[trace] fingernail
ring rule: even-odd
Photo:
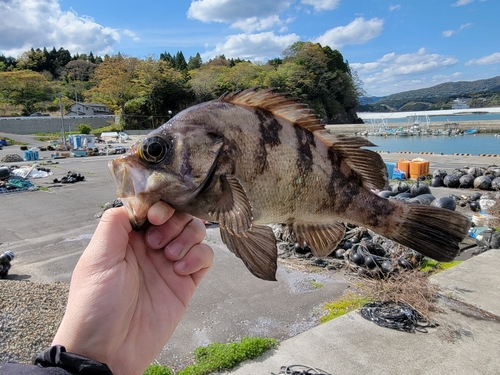
[[[167,245],[166,249],[170,255],[174,256],[175,257],[179,256],[181,254],[183,247],[180,243],[176,242],[171,242],[171,243]]]
[[[162,234],[157,230],[153,228],[149,230],[147,235],[148,237],[148,242],[150,246],[157,248],[161,245],[161,242],[163,238]]]
[[[176,271],[181,272],[183,272],[186,268],[186,261],[182,260],[175,264],[175,267]]]

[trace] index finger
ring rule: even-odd
[[[163,201],[159,201],[152,205],[148,211],[148,220],[151,224],[156,225],[161,225],[168,221],[172,217],[176,210]]]

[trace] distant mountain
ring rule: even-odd
[[[367,97],[363,96],[358,99],[361,105],[377,103],[375,102],[379,101],[382,97],[373,96]]]
[[[471,108],[480,107],[496,106],[500,105],[500,76],[474,81],[464,81],[444,83],[424,89],[412,90],[394,94],[379,98],[379,100],[369,102],[364,99],[359,103],[362,103],[357,111],[400,111],[423,110],[446,108],[451,108],[451,101],[459,97],[470,98],[471,100],[469,104]]]

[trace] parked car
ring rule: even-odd
[[[115,148],[111,145],[108,145],[104,147],[105,148],[99,150],[99,155],[105,155],[116,154],[116,152]]]
[[[115,150],[115,153],[118,154],[122,154],[126,152],[126,148],[123,146],[114,146]]]
[[[120,138],[124,140],[128,140],[130,138],[128,134],[124,132],[120,132],[118,133]]]

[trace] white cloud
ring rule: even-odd
[[[326,11],[335,9],[339,6],[340,2],[340,0],[302,0],[301,3],[306,5],[310,5],[313,6],[314,10],[317,11]]]
[[[226,58],[239,58],[247,60],[264,62],[271,58],[281,55],[286,48],[300,39],[298,35],[292,34],[281,36],[276,35],[272,32],[264,32],[257,34],[239,34],[228,37],[224,43],[217,44],[213,50],[206,52],[202,55],[202,59],[206,61],[211,58],[224,54]]]
[[[439,74],[432,76],[432,82],[436,84],[438,84],[444,82],[448,82],[453,81],[462,76],[464,74],[461,72],[457,72],[447,75]]]
[[[458,61],[455,57],[436,54],[428,54],[424,48],[420,48],[417,52],[413,53],[402,54],[390,53],[373,62],[363,63],[351,63],[350,65],[358,74],[364,84],[366,92],[388,93],[405,91],[405,90],[423,87],[431,83],[427,80],[426,75],[434,73],[446,68],[456,65]]]
[[[397,5],[392,5],[389,7],[389,11],[393,11],[401,9],[401,5],[399,4],[395,4]]]
[[[451,5],[454,6],[455,6],[455,7],[467,5],[473,2],[475,0],[457,0],[456,2]]]
[[[363,44],[372,39],[380,35],[383,29],[384,20],[375,18],[366,21],[363,17],[359,17],[347,25],[336,27],[327,31],[315,40],[317,42],[324,46],[329,45],[332,49],[339,48],[347,44]]]
[[[496,52],[490,55],[484,56],[478,59],[472,59],[468,61],[465,65],[467,66],[474,65],[483,65],[500,64],[500,52]]]
[[[279,26],[284,24],[277,15],[273,15],[268,17],[264,18],[253,17],[238,21],[234,22],[231,27],[240,29],[247,33],[251,33],[255,31],[260,31],[264,30],[269,29],[275,26]]]
[[[129,36],[133,41],[138,42],[140,41],[140,37],[134,32],[130,30],[126,29],[124,29],[123,32],[123,34]]]
[[[459,29],[453,30],[449,30],[443,31],[442,35],[445,37],[450,37],[455,34],[466,28],[473,26],[473,23],[465,23],[467,24],[462,24]]]
[[[95,54],[102,54],[111,52],[114,45],[120,41],[120,32],[116,29],[102,26],[89,17],[80,16],[74,11],[63,12],[56,0],[12,0],[8,1],[0,1],[0,14],[2,14],[2,22],[0,22],[0,53],[9,56],[16,56],[32,48],[53,47],[63,47],[73,53],[87,53],[91,51]]]
[[[272,1],[264,0],[198,0],[192,2],[187,12],[188,18],[198,20],[207,23],[215,22],[220,23],[229,24],[234,28],[240,28],[246,32],[250,32],[256,30],[263,30],[282,23],[278,16],[282,11],[289,8],[294,1],[292,0],[276,0]]]

